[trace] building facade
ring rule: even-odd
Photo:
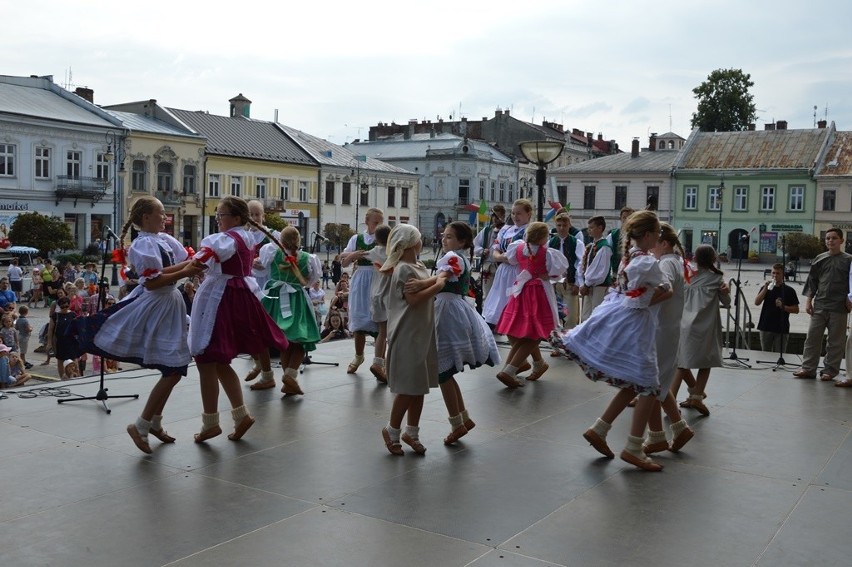
[[[817,191],[815,209],[814,232],[822,239],[829,228],[839,228],[845,234],[845,251],[852,254],[852,132],[834,132],[830,145],[816,172]]]

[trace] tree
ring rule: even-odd
[[[264,216],[264,222],[265,226],[273,230],[281,231],[288,226],[288,223],[280,216],[276,213],[272,212],[266,212]]]
[[[815,257],[826,250],[821,240],[816,236],[800,232],[787,233],[784,239],[787,256],[791,258],[798,258],[811,259]]]
[[[324,226],[323,234],[331,245],[338,250],[342,250],[351,237],[356,233],[346,224],[341,224],[329,223]]]
[[[15,245],[36,247],[45,256],[56,250],[75,249],[76,245],[68,225],[59,217],[46,216],[35,213],[23,213],[17,217],[9,232],[9,240]]]
[[[739,131],[747,129],[748,125],[756,120],[756,106],[753,101],[753,95],[749,92],[749,88],[754,86],[749,74],[745,74],[739,69],[719,69],[712,72],[700,86],[693,89],[693,93],[698,100],[697,110],[692,116],[691,126],[705,132],[724,131]]]

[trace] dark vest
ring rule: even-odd
[[[364,239],[363,233],[358,233],[356,241],[356,250],[364,250],[368,251],[372,249],[377,245],[375,241],[371,244],[367,245]],[[372,262],[368,259],[362,258],[355,263],[359,266],[371,266]]]
[[[573,236],[569,234],[561,243],[559,234],[552,236],[548,244],[550,248],[556,249],[561,251],[569,261],[569,265],[566,276],[567,283],[576,284],[577,263],[576,248],[577,239]]]

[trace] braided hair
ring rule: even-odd
[[[160,201],[152,196],[142,196],[135,201],[132,206],[126,222],[122,227],[119,237],[119,248],[123,250],[125,247],[125,238],[127,233],[134,225],[139,228],[142,228],[143,215],[155,213],[162,205]]]

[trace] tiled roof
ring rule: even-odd
[[[253,120],[242,118],[213,115],[203,111],[191,111],[169,108],[167,110],[189,127],[207,138],[207,153],[219,155],[303,165],[318,165],[311,156],[286,136],[271,122]]]
[[[120,120],[126,128],[133,132],[141,132],[174,136],[183,136],[199,138],[203,139],[203,136],[197,134],[187,129],[181,129],[154,118],[148,117],[134,113],[104,109],[110,114]]]
[[[553,173],[575,174],[596,173],[615,174],[641,172],[670,172],[679,153],[677,150],[658,150],[656,151],[641,151],[635,159],[628,153],[615,154],[568,165],[550,170]]]
[[[347,147],[343,147],[288,126],[279,123],[275,125],[288,135],[320,164],[325,166],[352,167],[357,155],[361,155]],[[361,170],[392,173],[406,173],[414,175],[414,173],[374,158],[368,157],[360,165]]]
[[[101,109],[85,100],[55,85],[49,78],[0,76],[0,112],[22,116],[100,127],[113,128],[117,126],[104,116]]]
[[[828,176],[852,176],[852,132],[837,132],[833,143],[829,146],[821,165],[816,175],[821,177]]]
[[[828,134],[829,129],[797,129],[789,130],[719,132],[709,132],[693,131],[694,138],[687,143],[678,169],[694,170],[711,169],[807,169],[813,167]]]

